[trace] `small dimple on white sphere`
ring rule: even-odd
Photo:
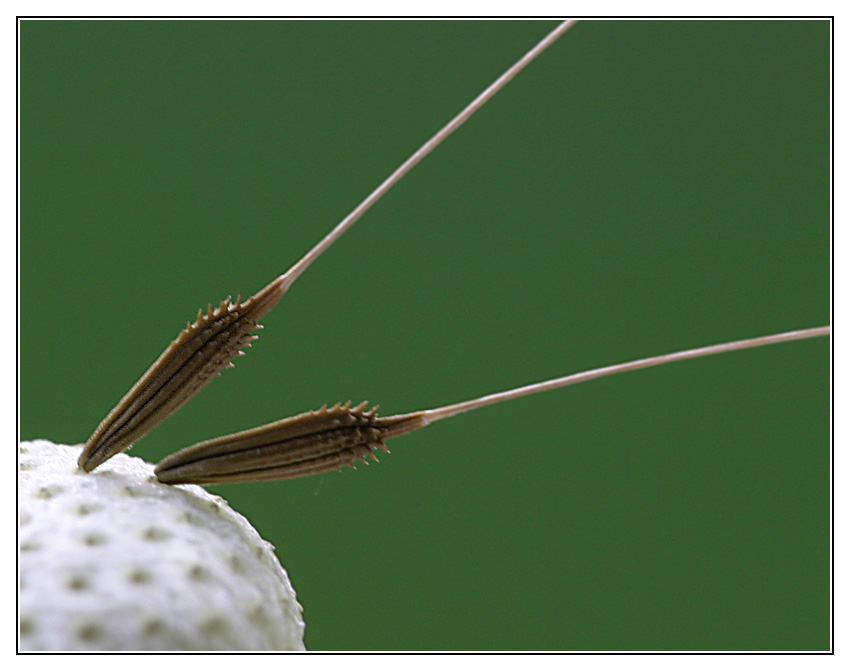
[[[20,650],[303,650],[304,624],[294,590],[271,545],[263,540],[247,520],[230,508],[224,500],[196,486],[159,484],[153,475],[153,465],[121,453],[90,474],[75,466],[81,448],[38,440],[19,445],[27,466],[19,471],[20,569]]]

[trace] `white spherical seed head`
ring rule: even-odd
[[[81,449],[40,440],[20,444],[20,649],[32,650],[303,650],[304,625],[294,591],[270,544],[264,541],[245,518],[231,509],[223,499],[195,486],[167,486],[156,481],[151,464],[121,453],[90,474],[76,467]]]

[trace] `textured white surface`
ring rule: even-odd
[[[157,483],[150,463],[121,453],[92,473],[84,473],[75,465],[81,449],[40,440],[20,444],[20,650],[303,650],[304,625],[294,591],[272,548],[243,517],[231,509],[224,500],[196,486],[169,486]]]

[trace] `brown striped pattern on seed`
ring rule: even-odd
[[[210,305],[205,313],[199,309],[197,320],[185,328],[99,425],[87,442],[77,464],[86,471],[91,471],[115,454],[125,450],[186,403],[225,368],[233,366],[232,359],[245,353],[241,350],[258,337],[251,332],[259,328],[258,320],[270,310],[283,294],[286,289],[276,280],[243,303],[238,297],[235,303],[228,298],[215,308]]]
[[[352,408],[351,401],[302,414],[238,433],[206,441],[181,450],[165,458],[156,466],[155,473],[161,482],[172,484],[190,483],[201,484],[280,480],[339,470],[344,466],[353,466],[355,461],[366,463],[366,457],[373,456],[376,448],[386,449],[385,440],[414,430],[427,424],[420,413],[378,418],[376,406],[367,411],[366,401]]]

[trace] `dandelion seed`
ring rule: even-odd
[[[385,417],[377,416],[377,406],[366,412],[367,402],[352,408],[351,402],[302,414],[238,433],[196,444],[167,457],[156,466],[155,473],[161,482],[172,484],[194,483],[199,484],[247,482],[289,479],[336,470],[362,462],[378,448],[386,449],[385,441],[455,415],[486,406],[611,375],[693,358],[790,341],[829,335],[830,327],[826,326],[702,347],[595,369],[432,409]]]
[[[494,95],[574,24],[575,19],[561,23],[413,154],[291,268],[243,304],[238,299],[234,305],[229,298],[214,310],[210,304],[206,314],[199,310],[197,321],[188,325],[100,424],[87,442],[78,461],[80,468],[89,472],[116,454],[125,450],[186,403],[224,369],[233,365],[232,361],[256,336],[250,334],[259,327],[258,322],[278,301],[299,276],[398,181],[479,109]]]
[[[257,337],[251,333],[260,327],[258,322],[277,302],[286,291],[279,278],[243,303],[238,297],[235,303],[227,299],[214,309],[210,305],[205,313],[199,310],[197,319],[185,328],[99,425],[87,442],[77,464],[86,471],[91,471],[115,454],[125,450],[182,406],[211,381],[247,346]]]

